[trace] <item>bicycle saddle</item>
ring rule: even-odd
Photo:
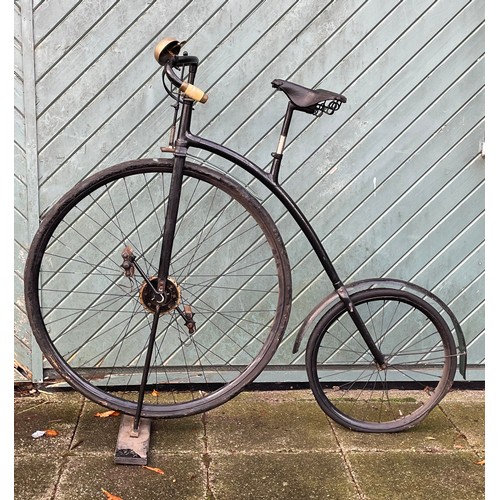
[[[321,89],[310,89],[291,82],[279,79],[275,79],[271,83],[273,87],[284,92],[293,104],[298,108],[310,108],[317,105],[318,103],[326,101],[339,101],[344,104],[347,100],[345,96],[329,91]]]

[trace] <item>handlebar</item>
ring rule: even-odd
[[[180,42],[173,38],[165,38],[158,43],[155,48],[155,60],[164,67],[165,73],[170,82],[188,97],[197,102],[204,103],[208,100],[208,95],[202,90],[192,84],[199,61],[196,57],[187,55],[179,56],[180,49],[185,42]],[[174,68],[179,68],[184,66],[189,66],[189,74],[188,81],[181,80],[174,71]]]
[[[191,56],[175,56],[165,63],[164,67],[167,77],[172,84],[178,88],[188,97],[197,102],[204,103],[208,100],[208,95],[202,90],[187,81],[181,80],[174,71],[174,68],[178,68],[184,66],[190,66],[190,78],[194,78],[195,71],[198,64],[198,58]]]

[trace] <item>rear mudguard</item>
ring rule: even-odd
[[[365,290],[378,287],[404,289],[412,292],[427,300],[431,303],[434,302],[434,306],[438,305],[446,314],[447,318],[443,315],[451,329],[455,334],[457,342],[459,361],[459,371],[463,378],[466,379],[466,373],[467,357],[465,337],[458,321],[456,317],[448,306],[434,294],[424,288],[409,282],[397,279],[388,278],[360,280],[344,286],[349,295]],[[302,341],[306,333],[316,322],[325,309],[331,307],[341,300],[337,292],[335,290],[315,306],[304,320],[297,334],[292,352],[297,353],[300,347]]]

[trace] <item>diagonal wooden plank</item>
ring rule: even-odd
[[[43,50],[57,33],[53,35],[37,49],[36,55],[37,59],[37,69],[39,65],[46,73],[41,73],[37,70],[37,84],[38,94],[37,111],[38,115],[42,115],[64,90],[79,78],[120,35],[123,31],[127,29],[147,7],[138,2],[129,2],[121,3],[119,9],[111,9],[112,4],[97,2],[95,10],[100,17],[96,21],[91,17],[92,24],[80,26],[82,30],[89,30],[78,36],[75,44],[66,46],[59,42],[60,49],[56,51],[57,58],[55,64],[48,66],[52,61],[45,61],[45,53],[52,54],[53,50],[50,46]],[[78,17],[78,19],[86,19],[86,16]],[[39,57],[43,59],[38,63]],[[101,4],[103,8],[98,8]]]
[[[440,291],[462,311],[471,348],[471,364],[484,363],[483,264],[480,257],[484,241],[482,200],[483,162],[476,151],[484,135],[484,0],[431,1],[287,0],[278,4],[269,0],[152,1],[128,2],[85,0],[14,1],[15,199],[16,295],[22,296],[22,264],[30,236],[27,228],[38,225],[38,204],[43,210],[78,180],[110,164],[140,156],[156,156],[165,141],[172,112],[161,85],[159,69],[150,55],[157,39],[171,34],[190,40],[186,48],[202,58],[197,81],[210,92],[209,104],[196,107],[194,130],[246,154],[260,165],[269,165],[286,103],[284,96],[271,88],[270,81],[277,77],[346,93],[348,101],[333,118],[315,120],[297,113],[287,143],[281,181],[304,208],[347,279],[394,272]],[[331,288],[311,252],[280,205],[268,197],[268,192],[253,183],[250,187],[276,219],[286,241],[294,271],[295,293],[290,328],[273,364],[303,364],[302,354],[291,356],[293,334],[307,310]],[[16,351],[30,354],[22,301],[16,304]],[[36,47],[38,119],[34,121],[34,84],[23,68],[33,71],[33,41]],[[25,39],[33,16],[34,22],[27,46]],[[36,183],[36,197],[25,194]],[[234,170],[239,180],[247,182],[247,177]],[[234,171],[226,161],[218,166]]]
[[[34,10],[33,14],[34,20],[34,34],[35,46],[42,42],[44,38],[50,34],[53,30],[57,28],[61,21],[68,17],[71,13],[83,0],[57,0],[43,1],[43,0],[33,6]]]

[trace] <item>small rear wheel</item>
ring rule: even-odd
[[[389,289],[371,289],[351,295],[351,300],[364,322],[376,345],[385,357],[385,366],[381,367],[375,363],[371,354],[342,302],[336,303],[318,322],[308,342],[306,354],[306,367],[311,388],[318,403],[325,413],[338,423],[352,430],[364,432],[396,432],[406,430],[423,420],[445,395],[451,387],[457,367],[455,342],[447,324],[433,307],[422,299],[406,291]]]
[[[43,220],[31,246],[25,270],[25,295],[29,319],[35,336],[47,360],[72,387],[97,403],[128,414],[135,414],[137,406],[137,388],[141,380],[153,319],[159,308],[159,320],[147,383],[148,387],[141,417],[179,417],[202,412],[226,402],[257,377],[277,349],[289,316],[291,287],[289,265],[285,249],[276,227],[263,207],[242,187],[219,172],[191,163],[186,163],[170,271],[163,296],[156,294],[163,230],[173,162],[166,159],[131,161],[111,167],[79,183],[53,207]],[[49,380],[56,375],[47,365],[45,373]]]

